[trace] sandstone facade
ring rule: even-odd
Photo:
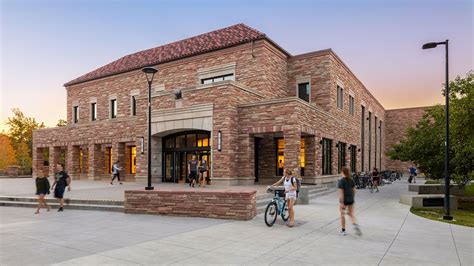
[[[153,65],[159,70],[154,79],[152,91],[152,164],[151,169],[154,181],[170,181],[163,176],[172,174],[174,183],[180,180],[176,175],[186,175],[186,163],[182,160],[194,152],[205,152],[209,165],[206,173],[214,183],[233,185],[276,180],[280,174],[278,169],[277,140],[283,139],[282,162],[286,168],[301,168],[306,183],[333,182],[337,177],[338,167],[342,164],[349,166],[354,159],[355,171],[368,171],[375,166],[381,169],[389,168],[384,154],[390,142],[386,139],[386,111],[335,53],[331,49],[300,55],[292,56],[266,37],[253,41]],[[66,86],[67,94],[68,126],[34,131],[33,144],[34,175],[45,166],[45,160],[51,164],[64,163],[68,172],[76,179],[85,178],[93,180],[110,177],[109,169],[111,161],[121,160],[126,180],[144,180],[147,174],[147,82],[140,68]],[[208,133],[210,137],[208,147],[178,148],[178,140],[180,132]],[[321,143],[323,138],[332,140],[331,151],[330,171],[323,172],[323,152]],[[298,97],[298,84],[309,82],[310,93],[308,102]],[[204,78],[227,75],[228,79],[204,84]],[[176,136],[173,153],[164,141],[171,135]],[[111,117],[111,100],[115,100],[117,107],[117,117]],[[97,103],[97,118],[92,120],[91,103]],[[342,106],[337,106],[338,87],[342,88]],[[350,112],[350,97],[354,100],[354,114]],[[78,109],[78,122],[74,123],[74,111]],[[43,152],[46,148],[49,152],[49,157],[44,159]],[[133,116],[133,97],[136,101],[136,112]],[[368,119],[370,111],[371,117],[371,130]],[[354,147],[353,158],[349,147]],[[176,96],[176,92],[181,92],[181,98]],[[365,113],[362,119],[362,105]],[[132,155],[132,148],[137,152]]]

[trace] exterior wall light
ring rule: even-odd
[[[218,138],[217,149],[219,152],[222,151],[222,133],[220,129],[218,132]]]

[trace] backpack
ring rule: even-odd
[[[297,178],[293,176],[291,178],[292,185],[294,185],[294,179],[296,180],[297,188],[296,192],[297,194],[297,198],[301,187],[301,183],[300,179]]]

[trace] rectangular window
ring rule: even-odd
[[[277,176],[281,176],[283,175],[284,165],[284,149],[285,143],[283,138],[278,138],[277,140],[276,138],[277,156]]]
[[[130,174],[135,174],[136,172],[136,146],[130,146],[129,149],[129,155],[130,163],[129,161],[130,168],[129,170]]]
[[[354,97],[350,95],[349,98],[349,114],[353,116],[355,115],[355,104]]]
[[[117,116],[117,101],[116,99],[112,99],[111,101],[110,99],[110,117],[112,118],[116,118]]]
[[[325,175],[331,175],[332,173],[332,140],[330,139],[323,138],[322,142],[323,148],[322,146],[323,150],[322,167],[323,165],[322,174]]]
[[[372,170],[371,165],[372,167],[371,163],[372,153],[371,155],[372,149],[372,114],[370,111],[368,114],[368,171],[370,171]]]
[[[80,173],[84,173],[83,158],[83,152],[82,148],[79,148],[79,171]]]
[[[305,139],[303,138],[301,138],[300,147],[300,167],[301,171],[300,172],[301,176],[304,176],[305,162]]]
[[[79,115],[79,108],[78,106],[74,106],[73,109],[73,123],[78,123]]]
[[[234,80],[234,74],[232,73],[230,74],[228,74],[220,76],[213,77],[202,79],[201,80],[201,84],[209,84],[221,81],[228,80]]]
[[[105,156],[105,167],[106,173],[111,174],[112,172],[112,164],[113,166],[112,157],[112,147],[106,147]]]
[[[97,104],[95,103],[91,103],[91,121],[96,121],[97,119]]]
[[[378,145],[380,145],[379,160],[379,170],[383,169],[381,168],[382,154],[382,121],[378,122],[380,123],[379,128],[379,140],[380,144]]]
[[[350,164],[351,172],[356,172],[356,152],[357,147],[355,145],[351,145],[350,148]]]
[[[338,173],[340,173],[343,166],[344,167],[346,164],[346,143],[339,142],[338,145]]]
[[[343,88],[338,85],[337,88],[337,106],[339,109],[343,109]]]
[[[136,96],[132,96],[131,103],[131,114],[132,116],[136,116]]]
[[[374,158],[375,164],[374,162],[374,167],[377,167],[377,149],[378,151],[377,146],[378,146],[377,139],[377,129],[378,119],[375,115],[374,126],[375,126],[374,129],[374,144],[375,142],[374,149]]]
[[[365,166],[364,168],[365,160],[365,108],[362,104],[361,109],[361,167],[360,171],[365,171]]]
[[[303,100],[309,102],[310,100],[310,86],[309,82],[304,82],[306,83],[299,83],[298,86],[298,97]]]

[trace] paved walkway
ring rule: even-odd
[[[147,185],[143,183],[130,182],[123,182],[122,186],[115,180],[114,185],[110,185],[110,181],[73,180],[70,191],[65,191],[65,197],[72,199],[90,199],[113,200],[124,200],[124,190],[133,189],[142,189]],[[34,179],[30,178],[17,178],[13,179],[3,178],[0,181],[0,196],[11,196],[34,197],[36,192]],[[228,187],[210,185],[203,188],[196,187],[192,188],[186,184],[164,183],[153,184],[156,189],[179,189],[188,190],[192,189],[196,190],[209,189],[229,189]],[[265,194],[267,185],[252,185],[250,186],[232,186],[230,189],[254,189],[257,190],[257,194]],[[49,198],[53,198],[53,193],[52,193],[46,197]],[[54,181],[50,178],[51,186]]]
[[[333,193],[310,202],[312,204],[296,206],[297,227],[291,228],[284,226],[280,220],[271,228],[265,226],[262,214],[250,221],[230,221],[196,218],[188,218],[142,215],[131,215],[107,212],[66,210],[62,213],[52,212],[33,215],[33,210],[28,208],[0,207],[0,265],[52,264],[65,265],[121,265],[186,264],[308,265],[312,264],[409,265],[474,265],[474,229],[424,219],[411,214],[408,206],[397,203],[399,192],[407,189],[407,182],[400,182],[382,187],[381,192],[372,194],[365,190],[357,191],[357,213],[364,235],[358,238],[349,227],[347,236],[338,235],[337,193]]]

